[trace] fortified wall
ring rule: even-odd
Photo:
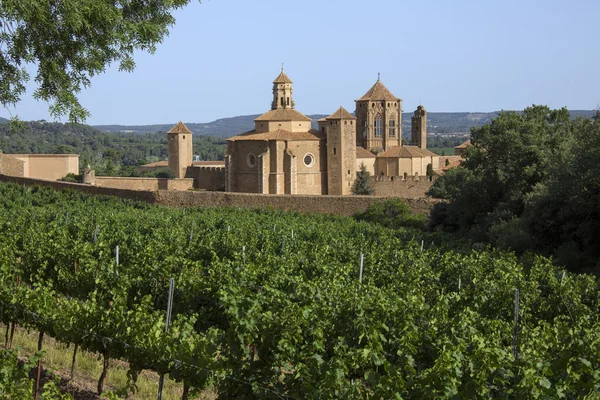
[[[310,195],[271,195],[202,191],[198,192],[192,191],[159,190],[155,191],[136,190],[104,187],[85,184],[52,181],[0,175],[0,182],[13,182],[23,185],[35,185],[53,188],[57,190],[72,189],[95,195],[106,195],[151,203],[182,207],[189,206],[216,207],[220,206],[246,208],[270,208],[284,210],[292,210],[305,213],[323,213],[349,216],[364,210],[374,203],[385,199],[385,196],[346,196]],[[416,213],[428,213],[438,200],[427,198],[402,200]]]
[[[212,191],[225,190],[225,166],[198,166],[194,165],[187,168],[186,174],[186,178],[191,178],[194,182],[194,188]]]

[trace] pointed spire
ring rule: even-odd
[[[170,134],[192,134],[192,133],[182,121],[179,121],[171,130],[166,133]]]
[[[380,81],[380,74],[378,71],[378,77],[377,81]]]
[[[348,119],[355,120],[356,118],[354,116],[341,106],[340,107],[340,108],[330,116],[326,117],[326,119]]]

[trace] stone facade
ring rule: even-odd
[[[79,155],[71,154],[0,154],[1,164],[0,169],[0,173],[6,175],[51,180],[57,180],[69,174],[79,174]]]
[[[282,71],[273,82],[271,109],[255,120],[255,129],[228,139],[225,173],[225,191],[267,194],[313,194],[346,195],[351,194],[351,186],[356,177],[356,172],[363,163],[372,175],[399,176],[425,176],[429,163],[436,171],[439,167],[438,156],[426,150],[426,112],[421,105],[415,112],[413,134],[417,146],[402,146],[402,100],[393,95],[379,80],[356,103],[355,117],[341,107],[334,114],[318,121],[319,128],[317,132],[310,128],[310,119],[296,110],[292,95],[293,91],[292,80]]]
[[[402,99],[396,97],[378,80],[366,94],[356,101],[356,109],[355,114],[357,118],[357,137],[356,141],[358,145],[363,147],[370,151],[385,151],[392,147],[399,146],[402,144]]]
[[[188,167],[192,166],[193,147],[192,142],[192,132],[180,121],[167,133],[168,139],[169,168],[175,173],[175,177],[180,179],[185,177],[186,173]]]

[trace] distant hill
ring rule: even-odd
[[[195,134],[227,138],[235,135],[241,133],[254,129],[254,120],[261,114],[249,115],[225,118],[206,123],[191,123],[185,122],[186,126]],[[124,125],[99,125],[93,126],[97,129],[105,132],[120,133],[145,133],[166,132],[172,128],[176,122],[168,124],[150,125],[136,125],[132,126]],[[313,125],[317,126],[315,121],[329,115],[321,114],[308,115],[313,121]]]
[[[0,117],[0,124],[3,124],[8,122],[9,120],[5,118]]]
[[[499,114],[495,112],[428,112],[428,133],[457,133],[468,134],[472,127],[484,125],[489,122]],[[195,134],[226,138],[254,129],[254,119],[260,115],[258,114],[218,119],[207,123],[190,123],[186,122],[186,126]],[[96,129],[106,132],[117,133],[148,133],[165,132],[172,128],[176,121],[168,124],[148,125],[95,125]],[[570,110],[571,116],[575,118],[580,116],[589,118],[595,114],[595,110]],[[404,135],[410,132],[411,112],[404,112],[402,122]],[[313,114],[308,116],[313,120],[313,127],[316,128],[318,119],[328,116],[328,114]]]

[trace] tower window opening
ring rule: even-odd
[[[348,175],[352,174],[351,173],[351,171],[349,168],[347,172],[348,172]]]
[[[290,100],[288,96],[286,102],[289,107],[290,104]]]
[[[335,155],[336,155],[336,147],[333,147],[332,154]]]
[[[280,97],[280,105],[283,106],[284,104],[284,98],[282,97]]]
[[[183,139],[185,139],[185,135],[183,135]]]
[[[374,136],[377,137],[381,137],[382,135],[382,120],[381,115],[377,115],[374,121]]]
[[[395,132],[395,121],[394,119],[390,119],[388,123],[389,132],[389,136],[391,137],[395,137],[396,133]]]

